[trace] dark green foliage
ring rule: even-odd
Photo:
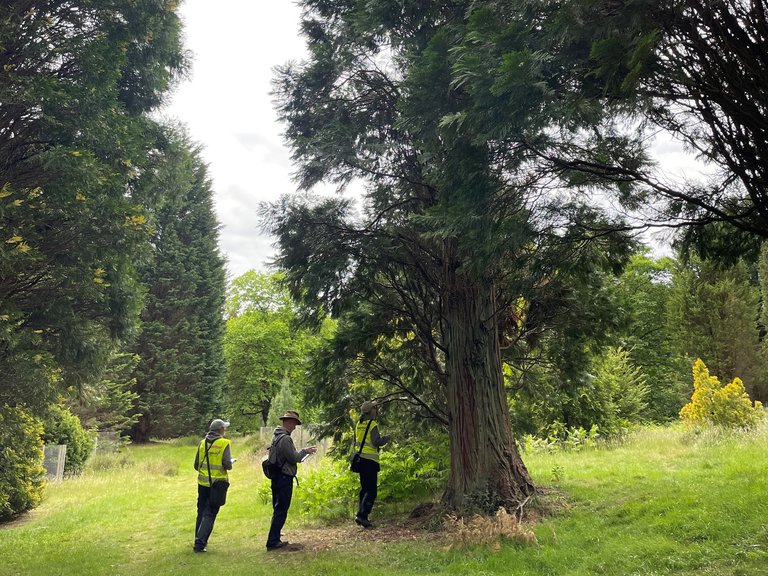
[[[556,378],[557,370],[540,371],[536,385],[514,395],[512,402],[512,414],[516,427],[519,432],[553,440],[564,440],[576,431],[587,430],[604,438],[620,436],[645,419],[650,389],[641,370],[633,364],[629,353],[619,348],[608,348],[592,359],[589,368],[581,381],[560,382]]]
[[[727,223],[715,222],[708,225],[689,227],[682,230],[676,239],[674,245],[684,258],[697,257],[703,260],[716,261],[726,266],[735,266],[741,259],[751,266],[758,261],[762,245],[764,241],[761,237]]]
[[[43,439],[45,443],[54,445],[63,444],[67,445],[64,475],[76,475],[82,472],[89,457],[94,449],[96,438],[96,430],[86,430],[82,425],[79,418],[63,405],[54,405],[49,408],[48,413],[43,423]]]
[[[766,366],[761,352],[760,337],[758,328],[759,306],[759,288],[750,281],[749,270],[743,262],[731,267],[723,266],[716,262],[692,259],[687,266],[680,265],[675,271],[675,289],[670,303],[671,307],[670,320],[675,329],[675,340],[678,347],[688,358],[691,364],[697,358],[702,359],[709,369],[723,381],[729,382],[738,376],[754,400],[766,400]]]
[[[133,351],[141,358],[135,373],[139,420],[130,433],[134,441],[144,442],[153,437],[173,437],[196,433],[221,411],[224,370],[222,343],[224,327],[225,270],[217,244],[219,227],[214,213],[211,183],[197,147],[180,131],[168,128],[163,146],[155,158],[152,175],[144,184],[143,193],[158,199],[153,221],[152,255],[140,268],[142,282],[147,286],[146,305],[142,313],[142,329]]]
[[[179,21],[172,4],[147,0],[127,3],[37,0],[9,0],[0,5],[0,231],[0,372],[3,376],[0,401],[12,405],[24,403],[40,415],[64,384],[79,386],[97,376],[117,342],[131,335],[140,305],[134,265],[148,238],[144,217],[148,206],[136,192],[155,143],[154,123],[145,115],[160,103],[165,92],[185,67]]]
[[[766,134],[768,67],[763,48],[768,38],[768,15],[763,2],[710,2],[699,0],[677,0],[661,3],[651,0],[579,0],[568,2],[544,2],[481,0],[465,6],[470,35],[451,37],[454,85],[463,88],[471,100],[467,111],[446,115],[443,120],[458,126],[481,126],[483,140],[513,139],[546,162],[572,184],[607,191],[644,223],[707,226],[707,231],[684,233],[688,245],[711,243],[707,251],[717,250],[736,260],[740,250],[754,253],[755,242],[739,236],[723,243],[724,235],[712,231],[725,222],[748,235],[767,237],[765,189],[768,150]],[[672,135],[702,160],[717,168],[695,180],[675,181],[649,159],[655,135]]]
[[[93,429],[106,436],[116,437],[125,432],[138,421],[137,414],[132,414],[137,395],[134,391],[136,384],[134,372],[140,358],[134,354],[116,353],[109,360],[102,375],[93,382],[88,383],[79,389],[75,397],[70,399],[69,406],[86,428]]]
[[[647,400],[648,406],[643,416],[658,422],[676,420],[680,409],[690,395],[690,362],[676,338],[676,320],[670,318],[673,295],[676,291],[675,260],[664,258],[655,261],[642,253],[634,256],[625,271],[615,284],[616,297],[615,314],[620,317],[620,343],[631,355],[632,363],[643,371],[649,390]]]
[[[330,312],[340,324],[313,371],[315,397],[329,407],[328,424],[339,429],[345,426],[345,413],[368,394],[409,403],[408,415],[432,418],[449,429],[453,460],[446,500],[460,507],[464,493],[492,484],[506,502],[522,501],[532,488],[509,431],[501,359],[525,372],[545,334],[555,333],[568,354],[563,370],[580,378],[586,365],[584,348],[606,331],[610,319],[601,288],[609,274],[618,272],[632,249],[627,236],[602,233],[623,226],[599,209],[561,193],[572,184],[568,172],[550,170],[524,141],[548,140],[552,117],[562,115],[546,84],[537,82],[545,63],[528,44],[537,24],[526,22],[515,5],[491,2],[464,4],[393,5],[382,1],[321,2],[306,0],[303,25],[311,56],[305,64],[280,68],[274,89],[302,189],[326,180],[343,187],[355,177],[366,183],[361,215],[345,199],[285,199],[271,208],[269,224],[281,244],[277,262],[286,272],[286,281],[306,317],[317,320]],[[632,144],[612,139],[601,144],[618,155]],[[500,51],[498,60],[483,47],[486,40]],[[574,126],[574,131],[587,124],[584,116]]]
[[[43,495],[45,470],[42,466],[43,458],[42,424],[22,408],[0,405],[0,523],[37,506]]]

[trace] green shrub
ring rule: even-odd
[[[377,507],[388,504],[408,505],[433,499],[444,489],[448,471],[447,455],[434,448],[420,445],[405,447],[387,445],[380,455],[381,461]],[[360,486],[358,474],[350,472],[347,459],[333,460],[327,457],[320,466],[306,471],[299,470],[300,489],[294,492],[292,508],[303,515],[328,520],[349,516],[356,510]],[[271,502],[270,482],[263,482],[259,488],[259,495],[263,503]]]
[[[602,355],[593,359],[592,364],[593,376],[588,381],[588,385],[579,396],[577,413],[581,414],[581,420],[575,428],[591,429],[598,428],[603,438],[621,436],[642,420],[642,415],[647,407],[648,386],[641,370],[632,364],[629,352],[620,347],[609,347]]]
[[[536,370],[526,376],[530,384],[510,397],[509,405],[514,429],[519,435],[530,434],[537,437],[555,438],[558,442],[598,429],[603,439],[620,438],[636,425],[642,423],[647,407],[649,389],[644,373],[633,363],[629,352],[622,348],[605,348],[601,355],[592,358],[589,366],[584,368],[581,378],[558,381],[554,373],[549,374]],[[506,377],[511,380],[516,375],[510,371]]]
[[[416,502],[435,499],[445,488],[450,466],[449,455],[439,448],[420,444],[412,444],[408,446],[387,445],[381,453],[381,471],[379,475],[379,487],[378,498],[383,502]],[[358,489],[360,488],[356,474],[354,478]]]
[[[19,407],[11,407],[4,405],[0,407],[0,522],[35,507],[41,500],[45,483],[45,471],[42,465],[43,457],[43,444],[41,437],[43,429],[41,423]]]
[[[77,475],[83,471],[85,464],[95,445],[96,434],[83,428],[78,417],[71,413],[65,406],[55,405],[49,408],[48,415],[44,422],[44,431],[43,438],[46,444],[67,444],[66,459],[64,471],[65,475]]]

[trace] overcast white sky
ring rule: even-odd
[[[272,239],[262,234],[258,226],[257,211],[259,202],[276,200],[279,196],[295,190],[288,150],[284,145],[270,97],[272,68],[291,60],[301,60],[305,54],[304,40],[299,36],[300,9],[290,0],[271,0],[267,10],[264,2],[253,0],[227,0],[223,3],[206,0],[185,0],[180,10],[185,26],[185,45],[193,54],[191,79],[178,87],[163,113],[176,118],[187,126],[193,139],[201,144],[213,183],[217,215],[221,225],[220,246],[227,260],[228,276],[232,279],[252,269],[266,271],[266,262],[273,254]],[[656,146],[656,154],[669,174],[693,176],[700,168],[692,158],[683,154],[679,146],[666,140]]]
[[[208,164],[213,186],[217,216],[221,224],[220,245],[226,258],[229,277],[234,278],[251,269],[266,270],[264,262],[272,256],[271,239],[260,233],[257,220],[258,202],[276,200],[282,194],[294,190],[288,149],[283,146],[280,128],[269,96],[273,67],[291,60],[301,60],[305,52],[303,40],[299,36],[300,9],[291,1],[227,0],[223,3],[204,0],[185,0],[180,10],[185,26],[185,45],[193,54],[191,79],[178,87],[163,114],[177,118],[187,126],[193,139],[203,146],[203,157]]]

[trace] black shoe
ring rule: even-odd
[[[207,549],[205,548],[200,548],[195,546],[194,548],[193,546],[193,551],[196,553],[202,553],[207,552]]]
[[[287,541],[279,541],[278,543],[272,546],[268,546],[266,547],[267,551],[270,551],[279,549],[288,546],[289,542]]]
[[[357,516],[356,516],[354,520],[357,524],[366,528],[370,528],[374,526],[373,525],[368,519]]]

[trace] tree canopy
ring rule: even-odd
[[[587,180],[596,186],[613,183],[625,208],[642,216],[638,224],[684,227],[686,235],[698,233],[694,226],[722,221],[754,235],[766,238],[765,172],[767,113],[764,93],[768,85],[768,59],[763,48],[768,38],[768,21],[764,1],[711,2],[700,0],[677,0],[661,3],[651,0],[618,3],[612,0],[578,0],[567,2],[542,3],[474,1],[466,14],[475,27],[469,42],[460,42],[454,49],[462,56],[464,78],[476,103],[479,117],[487,119],[488,137],[515,133],[527,146],[578,181]],[[657,132],[674,136],[710,168],[709,175],[681,182],[669,178],[648,157]],[[520,109],[511,95],[526,89],[531,94],[529,110]],[[541,138],[527,130],[543,121],[558,126]]]
[[[286,281],[312,318],[329,312],[340,320],[334,358],[325,363],[332,372],[319,384],[351,380],[353,366],[374,379],[386,376],[419,408],[426,404],[417,391],[424,383],[438,403],[428,408],[434,416],[443,412],[451,443],[452,467],[444,501],[457,508],[477,503],[519,505],[531,494],[532,484],[517,451],[510,426],[501,359],[523,361],[542,334],[557,324],[579,335],[570,342],[603,333],[600,300],[605,274],[620,270],[632,244],[620,235],[602,236],[575,222],[610,225],[602,211],[559,191],[566,185],[555,172],[547,171],[516,136],[488,132],[493,120],[472,96],[477,87],[463,73],[470,67],[456,46],[472,43],[477,23],[466,4],[435,3],[341,2],[304,0],[303,30],[311,54],[307,63],[282,67],[275,82],[275,93],[302,189],[324,180],[343,187],[355,178],[365,182],[364,202],[359,215],[348,199],[285,199],[266,216],[281,246],[276,262],[286,271]],[[521,119],[530,113],[536,87],[503,89]],[[569,358],[577,364],[584,347],[571,345]],[[550,123],[544,119],[530,130],[546,130]],[[482,85],[488,95],[495,93],[491,86]],[[410,355],[411,362],[396,361]]]
[[[224,353],[227,365],[226,380],[226,404],[228,411],[238,418],[237,428],[242,431],[252,431],[267,425],[275,396],[285,387],[287,395],[291,387],[298,388],[305,380],[307,354],[315,345],[315,338],[297,324],[295,307],[287,291],[281,284],[282,274],[262,274],[250,271],[233,280],[228,291],[226,307],[228,317],[224,342]]]
[[[140,291],[135,274],[135,255],[141,253],[148,237],[148,202],[137,192],[156,143],[154,122],[147,117],[187,66],[174,3],[143,0],[125,3],[55,0],[11,0],[0,5],[0,230],[0,367],[4,383],[0,392],[0,403],[27,405],[40,412],[62,385],[78,385],[99,373],[116,342],[129,337],[140,308]]]

